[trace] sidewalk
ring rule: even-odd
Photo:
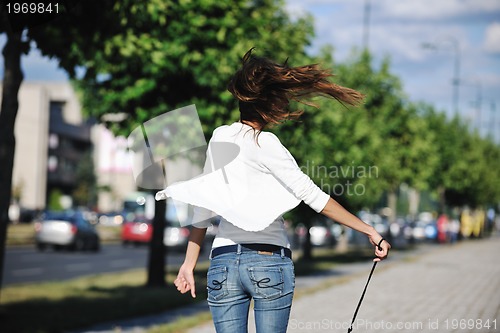
[[[423,245],[415,251],[392,253],[390,259],[378,264],[354,326],[353,332],[500,332],[500,236],[477,241],[467,241],[453,245]],[[372,265],[371,262],[339,265],[327,275],[296,278],[296,297],[293,304],[288,333],[309,332],[346,332]],[[96,326],[78,333],[144,333],[154,325],[170,322],[181,316],[186,316],[203,311],[209,311],[205,301],[196,306],[191,306],[160,314]],[[188,333],[215,333],[212,323],[208,321],[188,331]],[[255,332],[251,310],[249,332]],[[319,286],[321,291],[307,292]]]
[[[355,332],[500,332],[500,237],[494,237],[489,239],[476,241],[467,241],[451,246],[443,245],[424,252],[420,257],[411,255],[405,258],[398,258],[378,264],[352,331]],[[364,275],[357,273],[349,280],[308,295],[299,296],[293,303],[288,333],[315,332],[346,332],[351,320],[371,267],[367,267]],[[210,323],[192,329],[188,333],[211,333],[216,332]],[[252,324],[249,332],[256,332]]]

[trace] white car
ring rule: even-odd
[[[50,246],[57,250],[64,248],[72,250],[87,250],[98,251],[100,248],[100,239],[98,234],[93,225],[86,220],[81,212],[69,211],[62,212],[47,212],[42,216],[42,220],[35,223],[35,238],[36,246],[41,252]]]

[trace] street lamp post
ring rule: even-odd
[[[454,63],[452,84],[453,86],[452,102],[454,114],[457,117],[459,113],[459,106],[458,108],[459,100],[460,73],[460,47],[459,43],[457,39],[453,37],[449,37],[438,43],[431,43],[427,42],[422,44],[422,48],[431,49],[435,50],[443,47],[443,43],[451,43],[454,53]]]

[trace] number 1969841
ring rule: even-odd
[[[10,2],[6,4],[6,9],[8,14],[59,14],[59,3],[50,3],[27,2]]]

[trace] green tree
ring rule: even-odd
[[[23,73],[21,67],[21,57],[29,52],[32,42],[39,48],[50,50],[54,44],[65,45],[66,49],[74,47],[76,38],[84,36],[96,26],[88,20],[83,28],[69,18],[71,7],[78,1],[66,1],[59,4],[59,14],[54,11],[43,14],[24,14],[8,13],[6,1],[0,4],[0,33],[6,35],[6,43],[2,51],[4,59],[4,72],[0,111],[0,158],[1,162],[0,167],[0,287],[3,269],[5,246],[6,232],[9,221],[8,210],[12,195],[11,191],[12,185],[12,175],[14,156],[16,143],[14,133],[14,127],[19,104],[18,97],[19,89],[23,80]],[[44,29],[49,23],[56,19],[66,19],[67,39],[63,40],[56,30],[49,32]],[[85,13],[94,13],[98,19],[101,15],[99,2],[88,3],[88,7],[95,6]],[[49,51],[43,54],[58,57]],[[71,66],[77,66],[73,62]]]
[[[0,159],[2,162],[0,165],[0,287],[3,274],[3,267],[7,226],[9,222],[9,217],[8,212],[11,200],[12,178],[12,174],[14,159],[15,144],[14,127],[16,117],[19,103],[17,96],[23,77],[20,61],[22,54],[27,52],[30,45],[23,41],[21,31],[7,30],[8,23],[6,14],[1,9],[0,14],[0,33],[6,32],[7,37],[7,41],[2,52],[4,59],[4,75],[2,89],[2,95],[0,115]]]
[[[61,203],[62,193],[59,189],[54,189],[49,193],[49,197],[48,208],[50,210],[56,211],[60,211],[64,209]]]
[[[390,62],[387,58],[376,68],[369,52],[365,50],[359,55],[354,54],[351,61],[338,67],[338,75],[342,84],[363,92],[366,96],[365,104],[354,112],[345,113],[345,118],[340,126],[347,125],[345,134],[339,139],[345,146],[346,151],[353,150],[353,146],[359,149],[357,159],[377,168],[377,176],[365,179],[366,192],[370,195],[371,199],[359,198],[357,209],[361,205],[372,206],[374,199],[379,199],[383,191],[387,191],[389,200],[388,205],[395,215],[396,209],[396,192],[401,184],[405,183],[420,190],[427,188],[429,178],[433,171],[433,166],[436,162],[432,133],[426,131],[426,123],[420,118],[418,108],[409,102],[403,91],[399,78],[390,72]],[[344,163],[348,162],[355,155],[351,155]],[[344,133],[339,129],[338,135]]]
[[[90,38],[102,40],[102,46],[88,48],[80,47],[69,51],[74,60],[67,64],[79,63],[86,69],[82,78],[75,78],[75,83],[82,93],[85,111],[98,118],[107,113],[119,112],[128,115],[122,123],[109,124],[115,133],[128,135],[133,128],[156,116],[185,105],[196,104],[207,139],[215,127],[238,118],[237,103],[226,89],[229,78],[239,66],[242,55],[253,46],[261,53],[284,62],[287,57],[304,57],[306,48],[312,35],[312,27],[309,17],[292,21],[284,9],[284,2],[276,0],[168,1],[153,0],[142,2],[124,0],[107,9],[112,14],[104,31],[96,33]],[[160,285],[164,283],[164,248],[162,244],[163,226],[162,202],[157,202],[153,239],[151,246],[148,285]]]
[[[73,8],[64,8],[64,12],[54,17],[28,16],[17,16],[14,27],[5,10],[1,12],[0,33],[7,33],[7,42],[3,51],[5,65],[0,120],[0,155],[2,162],[0,177],[0,267],[3,267],[3,254],[10,199],[12,169],[15,143],[14,126],[18,105],[17,94],[23,78],[20,63],[21,55],[28,52],[33,42],[43,55],[59,60],[59,66],[68,72],[82,92],[85,107],[89,114],[99,116],[107,113],[124,112],[129,115],[123,123],[110,125],[115,132],[129,134],[131,128],[157,115],[184,105],[196,103],[207,137],[216,126],[238,118],[236,103],[225,89],[228,78],[239,65],[240,58],[249,48],[254,46],[276,59],[285,59],[296,54],[305,54],[304,50],[312,36],[312,25],[309,17],[292,21],[284,10],[284,2],[276,0],[235,1],[183,0],[151,0],[144,2],[125,0],[79,1],[66,1],[67,5],[78,4]],[[164,257],[161,228],[164,214],[157,214],[153,249],[150,253],[149,277],[148,285],[164,284]],[[76,77],[76,67],[84,68],[83,77]],[[157,212],[164,211],[164,203],[157,202]]]
[[[84,155],[82,159],[78,165],[76,172],[76,180],[77,186],[72,195],[75,205],[80,206],[84,206],[90,208],[94,208],[97,202],[97,181],[95,173],[95,169],[92,154],[93,153],[89,152]]]
[[[461,129],[457,127],[454,129],[460,131],[454,135],[460,134],[461,138],[457,140],[459,144],[460,153],[457,160],[452,164],[448,172],[449,182],[445,188],[445,197],[447,202],[452,206],[462,206],[467,205],[473,207],[479,207],[484,206],[490,203],[495,203],[495,197],[498,203],[498,188],[493,187],[498,184],[498,151],[495,155],[495,150],[492,145],[478,135],[478,133],[470,133],[464,124]],[[448,131],[453,132],[453,128],[448,127]]]
[[[451,203],[451,196],[447,201],[446,193],[458,188],[459,186],[455,181],[461,182],[461,178],[459,170],[466,168],[465,162],[462,157],[464,152],[463,149],[463,144],[469,134],[466,127],[457,117],[450,122],[446,118],[445,113],[437,112],[431,105],[422,105],[422,116],[427,122],[436,139],[434,143],[437,151],[436,154],[439,157],[436,169],[430,179],[430,183],[431,189],[437,191],[439,203],[439,210],[444,213],[447,203]]]
[[[375,184],[378,180],[379,172],[375,157],[376,150],[380,143],[379,137],[375,135],[370,125],[370,119],[363,107],[346,107],[333,100],[321,97],[311,100],[318,108],[299,106],[294,105],[294,108],[303,107],[305,111],[298,124],[288,122],[276,130],[291,152],[296,158],[303,171],[307,173],[320,188],[331,195],[348,209],[353,212],[367,206],[373,206],[383,192],[383,188]],[[320,63],[323,68],[331,68],[337,76],[333,81],[355,89],[359,89],[359,84],[350,80],[352,78],[348,71],[355,69],[349,64],[335,64],[332,55],[333,49],[327,45],[318,56],[304,61]],[[301,205],[292,214],[294,220],[304,224],[308,230],[312,220],[317,217],[306,205]],[[304,257],[308,258],[312,257],[308,234],[304,246]]]

